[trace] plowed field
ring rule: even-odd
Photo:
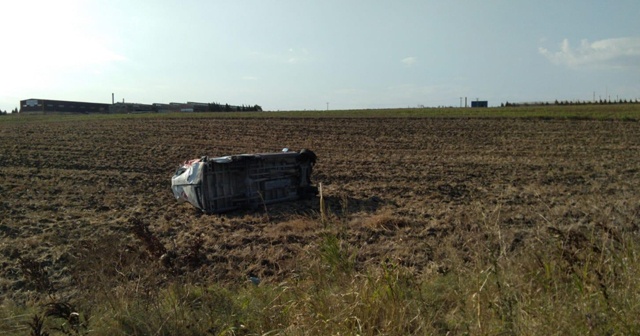
[[[597,225],[603,219],[623,225],[637,225],[640,206],[640,123],[625,121],[464,118],[184,118],[163,116],[148,118],[66,120],[61,117],[16,123],[0,122],[0,291],[2,299],[21,301],[41,295],[73,296],[91,276],[105,280],[120,277],[136,278],[123,260],[129,254],[146,253],[148,264],[165,271],[168,277],[185,277],[197,282],[239,283],[254,275],[264,281],[280,281],[292,278],[305,267],[303,259],[321,240],[324,231],[338,229],[346,241],[356,247],[355,268],[390,260],[413,269],[416,273],[446,270],[451,254],[438,248],[442,239],[459,239],[459,258],[465,258],[464,236],[456,237],[457,228],[483,223],[501,229],[512,250],[527,242],[529,231],[542,227],[568,227]],[[170,177],[181,162],[198,157],[276,151],[284,147],[311,149],[319,156],[312,180],[322,184],[327,207],[324,223],[318,199],[280,204],[261,209],[206,216],[187,204],[177,204],[170,190]]]

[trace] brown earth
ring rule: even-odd
[[[136,268],[124,261],[132,255],[145,254],[146,263],[166,272],[166,278],[181,277],[197,282],[243,283],[250,275],[272,282],[295,278],[305,267],[304,257],[321,243],[327,230],[337,231],[355,250],[355,267],[362,268],[390,260],[419,272],[446,271],[450,258],[473,259],[465,254],[465,236],[455,235],[459,229],[479,224],[500,229],[511,250],[527,242],[527,232],[542,227],[555,230],[603,224],[638,225],[640,172],[640,123],[623,121],[514,119],[275,118],[261,119],[197,119],[160,117],[104,120],[0,123],[0,302],[9,299],[19,302],[47,295],[74,296],[93,276],[108,285],[111,278],[136,279]],[[322,184],[330,221],[322,223],[318,199],[273,205],[263,209],[206,216],[187,204],[177,204],[170,190],[170,176],[182,161],[203,156],[276,151],[284,147],[313,149],[319,158],[312,179]],[[441,239],[456,239],[460,253],[456,257],[438,247]]]

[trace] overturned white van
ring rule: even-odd
[[[254,208],[273,203],[308,198],[317,194],[317,188],[311,184],[311,174],[317,159],[316,154],[309,150],[291,151],[285,148],[282,152],[253,154],[242,154],[211,158],[205,157],[188,161],[179,167],[172,178],[172,191],[178,201],[186,201],[206,213],[219,213],[242,208]]]

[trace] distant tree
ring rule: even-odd
[[[12,113],[16,113],[17,115],[18,111],[18,108],[16,107],[13,111],[12,109]]]
[[[261,106],[260,106],[256,104],[255,106],[254,104],[254,110],[259,112],[263,111]]]
[[[213,102],[214,103],[210,103],[208,109],[211,112],[219,112],[221,111],[220,104]]]

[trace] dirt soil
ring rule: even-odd
[[[150,261],[171,276],[187,277],[196,282],[240,283],[250,276],[273,282],[295,278],[304,268],[303,257],[320,244],[326,232],[336,229],[354,248],[356,267],[363,268],[389,260],[411,268],[417,273],[444,270],[451,255],[438,249],[440,240],[454,236],[459,228],[479,223],[503,229],[512,250],[527,242],[527,232],[541,227],[564,228],[599,224],[637,225],[636,215],[640,210],[640,123],[618,121],[515,119],[273,118],[265,119],[162,118],[0,123],[0,302],[11,299],[20,303],[37,293],[71,295],[87,275],[80,276],[89,259],[105,266],[101,276],[130,276],[106,259],[117,259],[141,246]],[[330,221],[323,224],[318,199],[272,205],[265,209],[237,211],[220,215],[203,215],[187,203],[177,204],[170,190],[170,177],[182,161],[199,157],[277,151],[284,147],[313,149],[318,157],[312,182],[322,184]],[[464,237],[459,237],[461,251],[464,255]]]

